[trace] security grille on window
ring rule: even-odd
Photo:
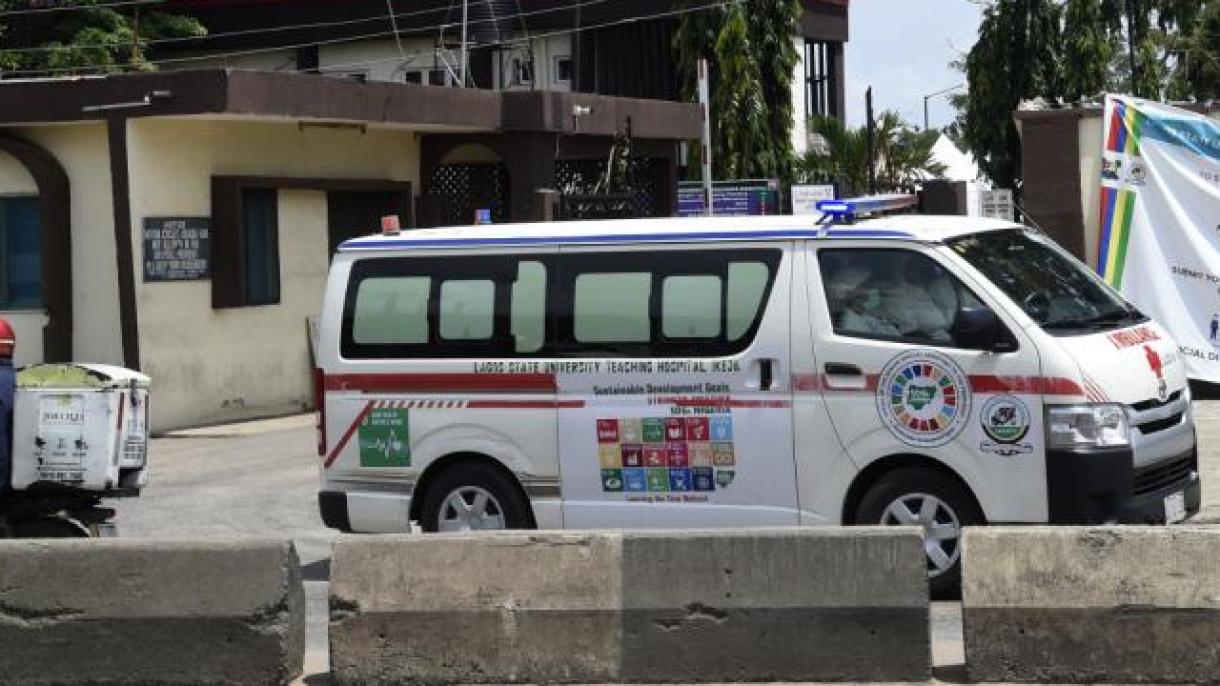
[[[811,41],[807,40],[804,47],[806,109],[809,116],[835,116],[837,109],[836,96],[837,92],[835,56],[834,44],[824,41]]]

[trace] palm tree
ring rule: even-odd
[[[918,131],[905,122],[894,112],[886,111],[877,119],[874,134],[874,156],[878,192],[911,191],[919,183],[930,178],[941,178],[946,170],[945,165],[933,160],[931,151],[939,136],[937,131]],[[826,144],[824,149],[810,149],[796,163],[796,180],[806,183],[837,183],[840,195],[846,197],[868,193],[868,159],[867,132],[865,127],[849,128],[836,118],[818,117],[810,121],[810,130],[822,137]]]

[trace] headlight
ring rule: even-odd
[[[1053,406],[1048,407],[1048,446],[1053,449],[1064,449],[1124,446],[1129,445],[1129,427],[1125,407],[1115,404],[1088,404],[1090,405]]]

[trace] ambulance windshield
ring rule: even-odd
[[[1076,335],[1125,327],[1146,321],[1146,317],[1116,294],[1097,277],[1042,235],[1026,230],[1015,229],[967,235],[948,242],[949,247],[983,274],[1045,330],[1055,335]]]

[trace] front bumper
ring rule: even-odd
[[[1196,445],[1186,452],[1138,468],[1134,467],[1133,453],[1130,448],[1108,449],[1083,452],[1047,451],[1047,471],[1049,522],[1055,524],[1166,524],[1165,498],[1175,493],[1183,492],[1187,517],[1193,516],[1200,509],[1201,493]]]

